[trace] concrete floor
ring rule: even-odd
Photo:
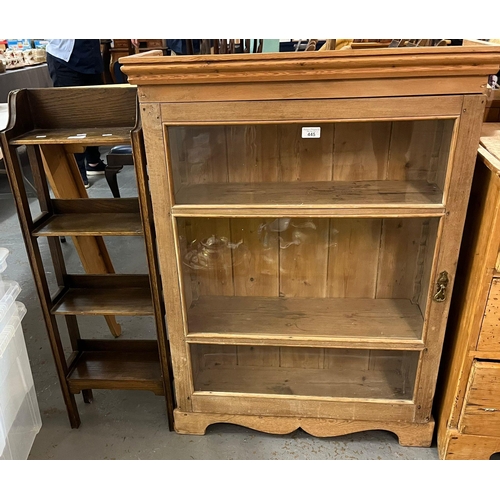
[[[400,446],[395,435],[384,431],[363,432],[335,438],[315,438],[300,430],[284,436],[270,435],[228,424],[218,424],[209,427],[205,436],[184,436],[168,431],[164,399],[147,392],[135,391],[94,391],[94,403],[89,405],[84,404],[81,396],[76,396],[82,421],[80,429],[71,429],[58,382],[42,316],[20,230],[18,219],[6,177],[0,174],[0,246],[10,249],[6,277],[17,281],[23,289],[18,299],[25,304],[28,312],[23,321],[23,328],[33,373],[42,419],[42,428],[35,440],[29,459],[33,460],[110,459],[160,459],[181,460],[185,459],[280,460],[438,460],[435,444],[430,448],[405,448]],[[117,272],[147,272],[142,238],[106,238]],[[154,327],[151,318],[118,318],[123,326],[123,338],[145,337],[154,338]],[[111,338],[103,318],[86,318],[80,323],[82,334],[88,338]],[[131,167],[126,167],[118,176],[122,197],[136,195],[134,174]],[[104,176],[91,178],[90,197],[111,197]],[[69,239],[63,246],[69,272],[81,271],[79,260]],[[48,248],[45,242],[40,241],[47,272],[51,270]],[[30,203],[35,214],[38,209],[38,202],[33,198]]]

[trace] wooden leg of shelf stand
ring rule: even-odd
[[[62,145],[40,145],[45,173],[56,198],[68,199],[81,198],[89,198],[82,181],[73,152],[68,153]],[[80,236],[72,238],[86,273],[95,274],[111,274],[115,272],[106,247],[102,237],[86,236]],[[117,322],[114,316],[105,316],[106,321],[113,336],[118,337],[121,333],[121,327]]]

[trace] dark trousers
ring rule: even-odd
[[[86,74],[78,72],[65,65],[63,61],[47,53],[47,64],[50,76],[55,87],[86,86],[103,84],[102,74]],[[85,160],[91,164],[97,164],[100,160],[100,154],[98,146],[88,146],[84,153],[76,153],[75,156],[83,181],[87,182],[87,176],[85,166]]]

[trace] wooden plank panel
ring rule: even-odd
[[[278,126],[279,166],[279,180],[283,182],[296,182],[330,181],[333,162],[334,124],[312,124],[307,125],[320,128],[320,138],[302,138],[302,126],[298,124],[283,124]]]
[[[196,204],[207,209],[229,205],[242,206],[249,209],[260,205],[275,208],[274,204],[292,208],[318,208],[323,207],[330,208],[334,206],[351,208],[374,207],[387,208],[388,205],[395,208],[431,208],[442,203],[442,193],[435,185],[431,185],[424,181],[414,181],[410,182],[378,180],[360,181],[325,181],[289,182],[252,182],[210,183],[191,185],[182,188],[176,195],[176,210],[180,209],[179,205]]]
[[[413,299],[418,252],[422,233],[422,219],[384,219],[382,226],[382,232],[380,256],[378,270],[376,298],[402,298]]]
[[[78,214],[56,215],[52,216],[45,222],[34,230],[33,235],[38,236],[115,236],[120,235],[135,236],[139,236],[143,234],[142,223],[139,213],[123,213],[121,214],[116,213],[105,216],[97,214]]]
[[[277,220],[282,229],[279,233],[280,259],[280,297],[325,297],[327,288],[327,275],[329,240],[329,219],[301,219],[297,218],[291,219],[283,218]]]
[[[150,288],[137,288],[130,287],[111,290],[107,289],[81,288],[70,288],[57,303],[52,307],[52,314],[73,315],[122,315],[126,316],[147,315],[153,315],[152,301]]]
[[[475,362],[472,371],[462,417],[460,421],[459,428],[460,432],[465,434],[486,435],[496,437],[500,437],[500,364],[491,362]]]
[[[91,128],[83,126],[79,126],[74,128],[55,129],[36,129],[18,137],[10,143],[14,145],[32,144],[73,145],[77,144],[83,146],[109,146],[125,144],[130,144],[130,132],[133,126],[116,128],[116,127]]]
[[[186,223],[186,231],[188,239],[187,254],[182,257],[184,272],[190,274],[193,287],[196,291],[193,296],[210,295],[234,295],[232,251],[228,244],[231,240],[230,224],[228,219],[217,219],[193,218]]]
[[[277,297],[279,293],[279,266],[278,243],[279,233],[264,230],[274,221],[267,219],[252,218],[246,219],[234,218],[230,220],[232,241],[234,246],[232,250],[233,262],[234,295],[239,296],[260,296]]]
[[[380,247],[380,238],[382,223],[381,219],[331,219],[330,224],[330,243],[328,269],[328,297],[375,298],[377,271]]]
[[[406,118],[438,116],[459,116],[461,109],[461,96],[446,96],[436,97],[420,97],[324,100],[305,100],[295,99],[291,101],[274,101],[271,107],[268,102],[262,101],[244,102],[240,101],[211,103],[165,103],[161,104],[162,115],[167,123],[231,122],[272,121],[283,121],[316,123],[323,120],[360,120]]]
[[[335,140],[334,159],[333,180],[340,181],[369,181],[386,179],[387,165],[389,149],[391,122],[360,123],[345,123],[337,124],[335,128]]]
[[[68,384],[71,391],[77,393],[86,389],[110,389],[133,390],[149,390],[158,395],[163,395],[163,385],[159,360],[157,352],[148,351],[144,352],[139,351],[131,352],[122,351],[118,352],[108,351],[87,351],[81,353],[68,373]]]
[[[139,203],[138,198],[84,198],[62,199],[51,199],[51,203],[55,213],[62,214],[86,214],[91,213],[95,214],[130,213],[139,213]]]
[[[301,415],[302,419],[310,416],[316,421],[321,418],[330,419],[334,418],[345,419],[350,423],[358,421],[359,415],[363,415],[363,422],[372,419],[379,422],[379,426],[374,425],[373,429],[381,429],[396,422],[412,422],[415,406],[407,401],[401,402],[390,402],[386,400],[357,401],[347,400],[331,400],[284,395],[266,396],[254,396],[250,397],[240,394],[227,394],[198,392],[192,395],[193,403],[193,411],[200,412],[216,413],[220,411],[228,415],[256,415],[256,419],[261,420],[263,416],[294,416]],[[227,421],[226,417],[221,421]],[[413,425],[405,423],[404,425]]]
[[[231,83],[225,84],[209,85],[192,83],[188,86],[181,84],[169,84],[168,88],[158,85],[142,85],[137,89],[141,102],[155,102],[232,101],[236,100],[257,101],[267,100],[272,101],[284,99],[308,99],[376,97],[390,97],[405,96],[417,93],[421,95],[448,95],[474,93],[482,93],[484,89],[484,78],[479,76],[456,76],[452,78],[433,77],[435,78],[419,77],[418,82],[418,87],[415,86],[415,78],[387,78],[381,79],[371,78],[368,86],[364,80],[335,80],[329,81],[327,86],[323,81],[314,81],[300,82],[296,81],[282,82],[268,82],[264,85],[257,85],[244,81],[236,85]]]
[[[499,300],[500,296],[500,279],[492,279],[491,286],[489,293],[478,342],[477,347],[477,351],[496,351],[500,354],[500,304]]]
[[[184,139],[182,144],[183,152],[185,156],[186,178],[188,184],[225,183],[228,179],[227,163],[226,138],[224,127],[186,127]]]
[[[235,295],[239,297],[250,297],[254,296],[267,297],[279,297],[279,268],[278,233],[263,233],[261,229],[267,222],[263,219],[231,219],[231,232],[235,248],[233,248],[233,275]],[[280,357],[279,348],[266,349],[256,346],[237,346],[238,364],[244,366],[279,366]]]
[[[105,85],[85,87],[29,89],[29,99],[35,123],[35,128],[46,129],[68,128],[74,130],[80,127],[125,127],[130,131],[135,126],[136,118],[137,89],[132,86],[126,84],[112,86],[113,99],[110,99],[110,87]]]
[[[281,395],[315,396],[323,398],[340,398],[365,399],[410,399],[403,396],[403,378],[400,370],[386,365],[385,369],[361,370],[357,365],[348,369],[344,366],[325,369],[308,366],[301,369],[294,367],[283,367],[283,360],[281,367],[261,367],[257,370],[251,367],[220,365],[201,371],[195,381],[195,391],[202,391]],[[323,349],[313,349],[314,353],[309,357],[310,361],[316,363],[319,357],[323,355]],[[303,362],[305,354],[300,352],[298,361]]]
[[[339,337],[358,339],[383,338],[387,339],[412,340],[419,338],[422,326],[422,318],[417,305],[411,304],[409,300],[399,299],[306,298],[241,297],[205,296],[194,302],[188,315],[190,332],[215,337],[222,334],[255,338],[256,343],[264,339],[283,337],[291,340],[316,337],[325,339]]]
[[[423,120],[421,121],[408,121],[394,122],[391,140],[391,152],[389,161],[387,178],[393,180],[428,180],[431,184],[436,183],[438,171],[445,169],[451,143],[450,131],[453,127],[453,120]]]
[[[227,126],[227,143],[228,172],[229,183],[249,183],[274,182],[279,181],[280,155],[278,144],[278,125],[262,125],[256,126],[246,125],[244,126]]]

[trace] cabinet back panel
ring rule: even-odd
[[[309,297],[390,298],[407,299],[415,303],[422,297],[426,297],[438,223],[426,218],[402,219],[326,219],[278,218],[274,219],[252,218],[183,218],[178,221],[183,283],[193,301],[203,295],[281,297]]]
[[[233,346],[221,346],[197,344],[191,346],[191,356],[193,363],[195,391],[205,391],[330,397],[404,399],[412,399],[418,356],[417,352],[382,351],[372,350],[297,348],[259,347],[239,346],[237,351]]]
[[[193,203],[186,188],[200,184],[209,185],[213,183],[251,183],[351,181],[424,181],[432,185],[436,185],[443,191],[453,129],[454,120],[417,120],[390,122],[366,122],[314,124],[227,125],[207,126],[167,126],[167,134],[177,203]],[[303,137],[303,126],[317,128],[319,135],[315,138]],[[215,198],[195,202],[218,203]]]

